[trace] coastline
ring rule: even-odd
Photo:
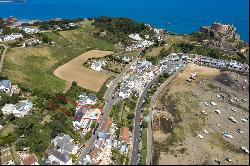
[[[16,24],[21,25],[23,23],[31,23],[35,21],[41,21],[41,22],[45,21],[49,21],[54,19],[56,18],[44,19],[30,19],[20,18],[22,19],[17,18],[17,20]],[[154,27],[162,29],[169,33],[176,35],[188,35],[192,33],[196,32],[200,29],[198,28],[197,30],[187,33],[180,33],[175,31],[171,31],[169,30],[165,27],[157,26],[153,25]],[[83,17],[67,18],[62,18],[64,17],[60,18],[59,17],[56,19],[66,20],[81,19],[86,19],[97,18],[95,17]],[[240,36],[241,40],[249,44],[249,39],[247,40],[243,39],[241,35]],[[150,24],[148,23],[142,22],[142,23],[146,24]],[[4,19],[6,19],[5,17]],[[152,25],[151,23],[150,25]]]

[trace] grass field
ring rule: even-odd
[[[145,128],[143,128],[142,133],[142,145],[141,156],[140,165],[146,165],[147,151],[147,129]]]
[[[17,83],[23,87],[30,89],[36,89],[53,93],[63,92],[66,87],[66,81],[62,80],[52,74],[57,67],[66,63],[72,59],[82,54],[87,51],[92,49],[107,50],[116,51],[114,44],[95,38],[91,35],[94,30],[89,21],[82,21],[83,27],[75,30],[56,32],[49,32],[43,33],[53,40],[56,44],[55,46],[45,45],[40,45],[35,47],[25,48],[12,48],[7,51],[4,62],[3,67],[3,74],[7,76],[13,82]]]
[[[7,125],[2,129],[0,133],[0,137],[4,137],[8,135],[8,134],[13,132],[16,126],[12,124],[9,124]]]

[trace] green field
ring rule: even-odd
[[[106,41],[96,38],[92,36],[92,32],[95,30],[90,21],[86,21],[82,22],[83,26],[80,28],[75,30],[55,32],[47,32],[43,34],[46,35],[55,42],[55,46],[42,44],[38,46],[34,47],[24,48],[12,48],[7,51],[3,66],[3,74],[7,76],[12,82],[17,83],[22,87],[28,89],[37,89],[43,91],[55,93],[64,91],[66,86],[66,82],[60,79],[53,75],[53,71],[59,66],[87,51],[93,49],[107,50],[116,51],[115,45]]]
[[[141,156],[140,165],[146,165],[147,151],[147,129],[145,128],[143,128],[142,133],[142,143]]]

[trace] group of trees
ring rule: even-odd
[[[44,43],[48,43],[49,45],[52,41],[53,40],[46,35],[42,33],[37,33],[36,36]]]
[[[174,44],[173,46],[173,50],[176,52],[191,53],[207,56],[218,59],[221,58],[222,58],[222,53],[219,49],[213,48],[209,48],[200,46],[196,46],[192,44],[188,43],[177,43],[179,44]]]
[[[108,31],[113,33],[118,32],[122,32],[126,34],[137,33],[139,33],[143,31],[144,30],[149,30],[149,26],[148,28],[145,24],[136,22],[130,19],[124,17],[114,18],[103,16],[102,17],[96,18],[94,23],[93,24],[95,27],[100,28],[101,31]]]
[[[74,139],[79,140],[80,140],[80,135],[74,131],[73,127],[70,120],[61,112],[59,111],[51,111],[50,113],[52,121],[44,124],[40,123],[40,119],[37,119],[37,117],[33,115],[24,117],[25,118],[17,118],[16,119],[14,115],[9,115],[4,119],[8,118],[10,123],[14,124],[16,126],[14,132],[10,133],[6,136],[1,138],[1,144],[9,144],[13,142],[17,143],[16,144],[16,149],[19,150],[23,150],[23,148],[29,147],[31,153],[44,153],[44,152],[48,147],[50,143],[51,139],[55,138],[58,134],[62,133],[66,133],[71,135]]]
[[[134,33],[143,34],[141,33],[146,34],[149,32],[150,32],[150,28],[145,25],[145,24],[137,22],[127,18],[123,17],[113,18],[105,16],[101,16],[103,17],[96,18],[93,24],[96,28],[100,30],[100,31],[94,33],[94,36],[101,38],[110,42],[117,43],[122,42],[122,43],[127,45],[131,44],[131,40],[132,41],[128,36],[130,34]],[[102,32],[105,32],[106,34],[105,36],[101,36]]]
[[[43,153],[48,146],[51,140],[60,133],[66,133],[72,135],[70,136],[77,140],[80,140],[80,136],[79,133],[75,132],[70,118],[69,118],[62,112],[58,110],[49,108],[48,105],[58,95],[62,96],[65,94],[52,94],[35,89],[30,92],[25,90],[25,88],[21,90],[26,93],[30,93],[34,98],[33,103],[36,109],[31,112],[33,113],[22,118],[16,118],[13,114],[4,116],[0,110],[0,125],[9,125],[11,124],[15,126],[14,132],[9,133],[7,136],[1,136],[0,141],[1,145],[9,144],[15,141],[17,149],[21,150],[25,147],[30,147],[31,152],[39,153]],[[1,107],[8,103],[17,103],[22,98],[16,95],[9,96],[3,93],[1,95],[0,105]],[[44,115],[50,115],[51,122],[42,123]],[[61,102],[66,102],[64,101],[58,101]]]
[[[1,92],[0,93],[1,98],[0,103],[0,107],[2,107],[7,103],[16,104],[19,100],[23,99],[19,96],[20,95],[14,94],[12,96],[5,94],[7,93]]]

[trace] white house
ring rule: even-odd
[[[11,81],[9,80],[4,80],[0,81],[0,91],[2,91],[8,94],[9,92],[10,94],[11,88]]]
[[[19,33],[15,33],[14,35],[14,33],[10,35],[6,35],[2,37],[1,36],[1,41],[7,41],[14,40],[19,38],[23,38],[23,35]]]
[[[77,23],[70,23],[68,24],[70,27],[74,27],[80,25]]]
[[[13,111],[13,110],[15,106],[14,104],[5,104],[5,106],[1,109],[4,115],[8,115],[14,112]]]
[[[142,39],[139,35],[139,34],[134,33],[136,34],[131,34],[128,36],[134,40],[139,41],[143,40]]]
[[[26,115],[31,109],[33,106],[32,102],[28,100],[22,100],[24,101],[20,101],[15,105],[15,109],[13,110],[13,114],[18,117],[22,117]]]
[[[94,61],[93,63],[92,61],[91,68],[92,69],[97,71],[101,71],[102,70],[102,66],[106,64],[105,63],[104,61]]]
[[[129,56],[123,56],[122,59],[122,61],[126,62],[130,62],[130,60],[131,60]]]
[[[11,104],[7,104],[2,108],[2,112],[6,115],[12,114],[12,113],[17,117],[22,117],[26,115],[31,109],[33,106],[32,102],[28,100],[22,100],[24,101],[20,101],[16,104],[15,105]]]
[[[129,88],[134,88],[136,86],[136,82],[133,80],[132,80],[128,82],[127,85]]]
[[[22,30],[26,33],[37,33],[40,31],[36,28],[26,27],[22,27]]]
[[[129,88],[127,87],[125,87],[119,92],[118,96],[122,98],[128,98],[129,97],[131,93]]]

